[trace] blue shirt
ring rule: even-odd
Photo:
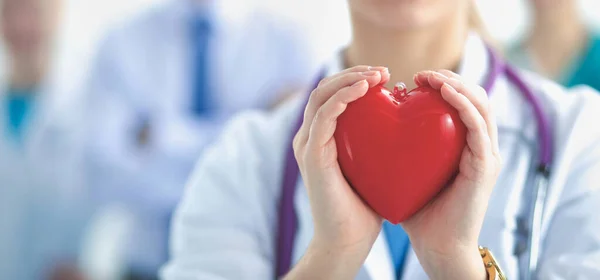
[[[395,279],[400,279],[403,271],[404,264],[406,257],[410,244],[409,237],[400,225],[394,225],[387,221],[385,221],[383,225],[383,229],[386,237],[392,261],[393,266],[395,270],[396,275]]]
[[[9,88],[7,94],[5,106],[7,114],[6,119],[7,120],[6,127],[8,136],[14,138],[17,142],[21,142],[29,120],[34,102],[35,93],[35,89],[32,88],[28,89]]]

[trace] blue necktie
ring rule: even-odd
[[[389,249],[392,259],[396,274],[396,279],[400,278],[402,274],[404,263],[408,249],[410,245],[410,241],[406,233],[398,223],[398,225],[394,225],[387,221],[385,221],[383,227],[384,232],[389,246]]]
[[[192,43],[192,59],[193,63],[192,76],[193,81],[192,94],[193,94],[192,98],[193,102],[192,107],[193,112],[198,116],[204,117],[208,115],[211,108],[210,100],[209,75],[208,76],[209,68],[208,62],[209,52],[209,42],[211,27],[208,17],[196,16],[192,21],[191,27],[192,31],[191,41]]]

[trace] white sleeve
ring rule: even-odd
[[[581,102],[577,109],[576,117],[567,128],[571,135],[566,142],[557,143],[571,150],[557,160],[559,165],[566,163],[571,167],[565,176],[564,187],[560,195],[554,214],[551,219],[544,242],[542,256],[539,269],[539,279],[600,279],[600,129],[596,128],[599,116],[600,102],[596,92],[574,92],[570,94],[589,94],[591,98],[580,98]]]
[[[289,125],[277,125],[277,122],[267,121],[267,116],[257,113],[244,113],[231,122],[215,145],[207,151],[199,162],[186,188],[184,196],[174,218],[171,240],[171,256],[169,264],[162,270],[162,278],[166,280],[203,279],[273,279],[274,273],[277,211],[284,151],[290,137],[288,131]]]

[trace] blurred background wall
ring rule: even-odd
[[[318,50],[320,55],[327,57],[332,51],[345,43],[349,37],[348,16],[345,11],[346,0],[245,0],[252,1],[268,10],[284,16],[305,26],[321,47]],[[87,59],[94,51],[94,45],[106,29],[109,26],[133,13],[151,5],[165,0],[69,0],[68,8],[65,40],[69,40],[69,44],[75,54],[80,55],[82,59]],[[522,0],[506,0],[502,1],[484,0],[478,0],[483,15],[490,31],[500,42],[509,43],[519,38],[526,30],[529,16],[526,1]],[[580,6],[583,13],[590,24],[600,30],[600,3],[596,0],[580,0]]]

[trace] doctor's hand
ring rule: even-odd
[[[419,72],[415,75],[414,80],[417,85],[427,85],[440,90],[442,97],[457,110],[461,119],[467,128],[467,145],[462,154],[458,174],[448,187],[421,210],[402,225],[410,237],[411,243],[423,267],[431,279],[485,279],[485,270],[478,249],[478,240],[490,197],[500,171],[501,165],[497,135],[497,127],[485,90],[477,85],[466,82],[458,75],[448,70]]]
[[[296,159],[309,196],[314,222],[314,236],[306,253],[300,262],[285,279],[353,279],[367,256],[381,229],[382,220],[371,208],[367,206],[351,188],[342,174],[337,158],[336,144],[333,136],[336,128],[337,119],[345,110],[348,104],[364,96],[369,88],[389,81],[390,76],[387,68],[379,67],[357,66],[343,71],[321,81],[318,86],[311,94],[305,110],[303,124],[294,139],[293,145]]]

